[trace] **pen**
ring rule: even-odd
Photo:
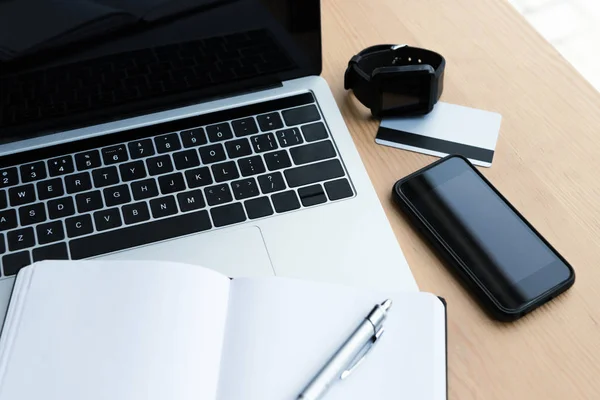
[[[373,345],[381,336],[383,332],[383,323],[392,304],[392,300],[388,299],[381,304],[377,304],[358,327],[350,336],[312,380],[308,384],[297,398],[297,400],[320,400],[328,390],[333,382],[338,379],[344,379],[348,377],[364,359],[366,355],[371,349]]]

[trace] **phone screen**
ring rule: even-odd
[[[571,270],[558,254],[494,191],[464,160],[458,157],[452,157],[417,175],[402,184],[400,189],[417,211],[450,248],[466,265],[471,272],[506,309],[517,309],[552,288],[570,278]]]

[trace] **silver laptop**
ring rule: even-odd
[[[0,23],[10,35],[0,37],[0,314],[6,309],[15,274],[25,265],[44,259],[159,259],[201,264],[231,275],[277,275],[399,289],[417,288],[326,82],[321,77],[320,6],[318,0],[168,1],[121,2],[100,0],[64,3],[58,8],[43,0],[32,14],[29,1],[17,0],[0,5]]]

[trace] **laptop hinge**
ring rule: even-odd
[[[264,82],[260,82],[257,86],[256,82],[246,88],[243,87],[233,91],[229,92],[222,93],[222,89],[219,94],[203,96],[201,102],[203,103],[241,95],[255,93],[271,89],[283,87],[283,83],[280,81],[269,81],[265,80]]]

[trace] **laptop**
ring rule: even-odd
[[[417,287],[326,82],[320,77],[322,58],[320,7],[319,0],[157,0],[131,1],[91,0],[68,2],[18,0],[0,3],[0,197],[0,317],[5,310],[15,276],[21,267],[45,259],[157,259],[201,264],[231,276],[276,275],[372,286],[396,290],[413,290]]]

